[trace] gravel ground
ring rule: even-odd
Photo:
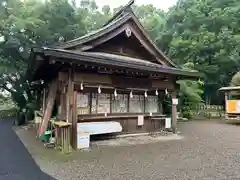
[[[240,126],[228,125],[216,122],[201,121],[203,122],[196,121],[196,122],[179,123],[179,130],[185,138],[181,140],[161,142],[155,143],[121,147],[105,147],[95,148],[88,152],[80,152],[74,153],[64,160],[59,160],[56,156],[52,156],[40,161],[39,158],[37,161],[42,169],[54,177],[59,180],[71,180],[76,179],[91,180],[95,179],[100,180],[128,180],[132,179],[145,180],[192,180],[198,179],[203,180],[240,180],[240,141],[239,134]]]

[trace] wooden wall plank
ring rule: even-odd
[[[171,91],[172,89],[173,91],[175,87],[174,86],[175,83],[171,82],[173,81],[165,81],[157,80],[153,80],[152,82],[152,86],[153,88],[157,88],[161,90],[167,89]]]
[[[60,81],[67,82],[68,80],[68,73],[66,72],[59,72],[58,75],[58,80]]]
[[[73,81],[77,82],[81,82],[85,83],[83,82],[94,83],[110,84],[112,84],[112,80],[111,80],[110,76],[106,75],[96,74],[78,73],[75,73],[74,76]]]
[[[112,75],[94,74],[80,73],[76,72],[73,76],[73,77],[72,81],[75,83],[79,83],[79,85],[82,81],[83,83],[96,84],[96,85],[100,84],[110,85],[114,87],[129,88],[145,88],[147,89],[156,88],[160,90],[169,89],[167,90],[172,91],[176,88],[175,85],[175,80],[170,78],[168,81],[150,79],[148,78],[136,78],[132,77],[116,76]],[[61,76],[60,79],[68,83],[68,79],[66,80],[66,73],[62,72],[59,76]]]

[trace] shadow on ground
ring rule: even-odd
[[[0,180],[9,180],[7,179],[16,180],[48,180],[55,179],[41,171],[39,167],[35,162],[30,154],[21,141],[15,133],[12,128],[12,126],[14,118],[6,118],[0,120]]]

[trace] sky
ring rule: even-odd
[[[135,0],[135,4],[139,5],[146,4],[152,4],[156,7],[165,11],[167,11],[169,7],[170,7],[176,4],[177,0]],[[98,6],[102,7],[104,5],[110,5],[111,8],[115,8],[121,6],[119,5],[124,5],[128,3],[130,1],[128,0],[95,0],[95,2],[96,2]]]

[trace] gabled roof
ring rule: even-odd
[[[54,57],[66,59],[67,62],[69,62],[81,64],[91,63],[105,66],[105,65],[122,68],[123,69],[131,69],[136,70],[145,71],[149,73],[153,72],[156,73],[170,74],[178,76],[185,77],[185,76],[194,78],[203,76],[200,73],[196,72],[192,72],[187,70],[171,67],[161,65],[147,61],[143,59],[140,59],[123,56],[115,55],[106,53],[94,52],[83,52],[71,50],[56,49],[50,48],[36,48],[31,50],[33,51],[31,52],[41,54],[42,56],[49,57]],[[34,65],[30,65],[29,70],[34,71],[35,71],[37,67],[34,67]]]
[[[130,14],[125,14],[125,15],[118,19],[114,21],[113,21],[107,25],[102,27],[103,28],[98,29],[87,34],[78,38],[65,42],[59,45],[55,46],[55,48],[68,49],[73,47],[78,46],[87,42],[91,41],[100,37],[103,35],[108,33],[112,31],[123,24],[124,23],[131,18],[129,15]]]
[[[220,91],[229,91],[240,90],[240,86],[230,86],[228,87],[223,87],[218,90]]]
[[[162,64],[173,67],[177,67],[156,45],[145,31],[143,27],[135,15],[130,6],[135,2],[132,0],[125,6],[119,11],[101,28],[88,34],[70,41],[65,42],[62,44],[54,47],[54,48],[61,49],[71,49],[78,46],[84,46],[84,44],[94,41],[99,38],[107,34],[112,32],[120,27],[124,26],[126,24],[131,21],[133,22],[134,26],[136,26],[138,31],[140,32],[142,37],[144,37],[144,39],[138,38],[138,39],[145,49],[151,54]],[[85,51],[95,47],[87,46],[85,47],[87,48],[82,48],[81,51]],[[134,35],[134,27],[130,25],[129,25],[124,29],[129,28],[132,30]],[[106,38],[106,41],[110,40]],[[124,31],[123,27],[122,31]],[[121,33],[121,31],[120,32],[117,33]]]

